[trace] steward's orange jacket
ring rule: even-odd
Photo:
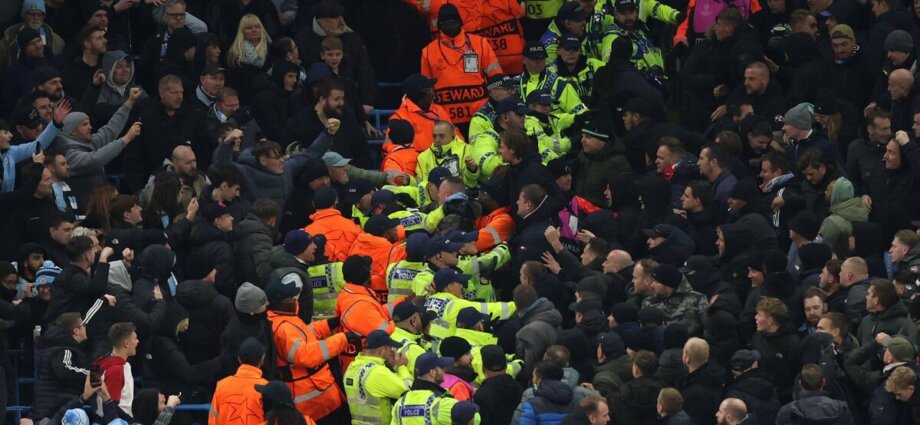
[[[390,142],[385,142],[382,146],[383,159],[381,165],[381,171],[385,171],[392,170],[402,172],[411,176],[416,176],[415,172],[419,153],[412,145],[406,146],[400,145]]]
[[[262,377],[262,371],[257,367],[242,363],[234,375],[228,376],[218,382],[212,399],[208,425],[257,425],[265,421],[261,394],[255,390],[254,385],[265,385],[268,381]]]
[[[386,303],[388,292],[385,276],[387,267],[391,264],[406,258],[405,244],[392,244],[385,238],[375,236],[366,232],[360,234],[353,245],[349,255],[363,255],[368,256],[372,259],[371,276],[371,283],[370,287],[376,295],[377,299],[379,303]]]
[[[508,241],[514,232],[515,227],[513,219],[510,214],[510,207],[500,207],[490,213],[479,218],[476,222],[476,228],[480,231],[476,244],[477,252],[485,252],[502,242]]]
[[[403,301],[404,296],[386,305],[382,305],[373,291],[366,287],[347,282],[337,298],[336,309],[336,315],[340,320],[340,325],[344,331],[357,333],[365,337],[375,330],[383,330],[391,335],[395,329],[395,325],[392,319],[392,311],[397,303]],[[349,347],[349,350],[339,358],[342,365],[342,370],[347,370],[348,365],[354,360],[360,350],[359,347]]]
[[[267,315],[272,325],[273,335],[278,354],[277,363],[281,378],[292,391],[296,408],[304,415],[317,419],[321,419],[337,409],[345,402],[345,396],[337,384],[327,362],[344,351],[347,345],[347,336],[343,333],[333,334],[326,320],[312,322],[309,326],[294,313],[269,310]]]
[[[503,74],[502,68],[488,40],[482,37],[462,31],[454,38],[441,34],[422,50],[421,73],[430,78],[437,78],[434,88],[435,94],[435,102],[446,109],[451,122],[455,124],[468,124],[473,116],[487,101],[485,85],[488,78],[497,75]]]
[[[436,121],[445,121],[453,123],[446,109],[436,103],[432,103],[427,112],[423,110],[407,97],[404,96],[399,107],[390,118],[390,120],[397,119],[405,120],[411,123],[415,133],[412,145],[419,154],[428,149],[433,142],[433,128]],[[462,138],[461,134],[458,130],[454,132]]]
[[[509,74],[518,74],[523,72],[522,54],[525,41],[522,28],[518,19],[526,14],[519,1],[513,0],[403,0],[415,7],[420,13],[424,14],[428,22],[431,33],[436,37],[438,32],[437,21],[440,8],[445,4],[450,3],[457,7],[463,22],[463,28],[466,32],[487,38],[499,60],[504,71]]]
[[[325,253],[330,262],[337,262],[344,261],[347,257],[352,245],[362,231],[360,227],[351,220],[343,217],[340,211],[335,208],[319,209],[310,216],[312,223],[302,229],[312,236],[323,234],[326,238]]]

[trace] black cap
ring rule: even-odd
[[[607,286],[606,278],[602,275],[598,274],[594,274],[583,278],[576,284],[575,290],[583,296],[581,297],[589,297],[593,296],[600,299],[604,298],[606,296]]]
[[[514,112],[519,115],[523,116],[526,115],[529,110],[521,101],[519,97],[510,97],[500,102],[497,106],[496,109],[497,114],[501,115],[508,112]]]
[[[581,46],[581,42],[580,38],[574,35],[566,35],[559,40],[559,48],[572,51],[580,50]]]
[[[201,280],[208,276],[213,271],[217,269],[216,257],[212,255],[207,255],[202,252],[195,252],[186,257],[185,268],[185,274],[184,278],[188,280]]]
[[[713,269],[712,262],[709,257],[702,255],[693,255],[688,258],[685,262],[683,266],[679,268],[680,272],[685,274],[691,272],[708,271]]]
[[[540,42],[529,42],[524,46],[523,56],[526,58],[535,60],[548,58],[545,48]]]
[[[818,90],[814,104],[814,111],[816,115],[832,115],[838,112],[838,108],[836,96],[833,91],[825,88],[822,88]]]
[[[605,128],[602,124],[600,120],[591,120],[585,124],[582,130],[582,134],[590,136],[598,139],[604,141],[610,141],[610,133],[609,129]]]
[[[338,1],[332,0],[324,0],[315,6],[314,14],[315,18],[335,18],[344,16],[345,10],[343,6]]]
[[[587,299],[583,299],[580,301],[571,303],[569,306],[570,311],[572,311],[584,314],[590,311],[602,311],[603,305],[600,299],[589,298]]]
[[[759,190],[756,184],[752,178],[744,178],[738,181],[730,193],[730,198],[743,201],[750,202],[758,196]]]
[[[826,243],[820,242],[813,242],[811,243],[807,243],[799,247],[798,251],[798,255],[802,265],[803,270],[819,269],[825,265],[833,256],[832,249]]]
[[[478,405],[471,401],[462,401],[455,403],[451,409],[451,422],[457,424],[467,424],[474,419],[479,411]]]
[[[367,221],[364,228],[365,232],[369,233],[376,236],[382,236],[386,231],[397,227],[401,222],[397,219],[389,217],[381,214],[370,217]]]
[[[387,134],[392,142],[396,144],[403,145],[411,144],[414,139],[415,130],[411,123],[408,121],[400,119],[391,119],[388,123],[388,132]]]
[[[761,358],[759,351],[742,349],[735,352],[732,356],[729,363],[732,369],[736,371],[743,371],[749,369],[755,361],[759,361]]]
[[[514,89],[516,83],[514,78],[508,75],[499,74],[489,78],[486,84],[486,88],[489,90],[500,88],[510,89]]]
[[[588,13],[580,9],[579,2],[565,2],[559,9],[557,13],[557,18],[560,20],[583,21],[587,19]]]
[[[647,306],[639,310],[637,317],[638,322],[644,327],[653,326],[657,325],[658,326],[663,325],[668,319],[663,311],[656,307]]]
[[[508,205],[509,201],[509,197],[508,190],[505,185],[505,181],[503,176],[495,175],[489,179],[480,183],[480,190],[486,194],[500,205]]]
[[[215,62],[211,62],[206,64],[202,69],[201,76],[208,75],[213,76],[219,74],[225,74],[226,70],[219,65],[219,64]]]
[[[55,68],[51,66],[43,65],[36,68],[35,73],[35,85],[39,86],[52,79],[61,77],[61,73]]]
[[[472,276],[471,275],[463,274],[451,268],[446,268],[438,271],[434,277],[434,282],[435,290],[439,292],[443,291],[447,286],[453,283],[459,283],[465,286],[466,284]]]
[[[346,188],[346,201],[350,203],[356,203],[365,195],[374,191],[375,187],[371,182],[365,179],[351,179]]]
[[[221,202],[210,202],[203,205],[200,209],[200,213],[201,217],[210,222],[212,222],[216,219],[224,215],[231,214],[230,209]]]
[[[425,89],[433,88],[437,81],[437,78],[428,78],[421,74],[415,73],[407,77],[403,84],[403,91],[408,94],[413,94],[418,93]]]
[[[615,6],[615,10],[620,12],[625,11],[634,10],[638,9],[638,0],[616,0]]]
[[[371,205],[374,206],[380,205],[389,206],[395,202],[395,196],[392,191],[385,189],[375,191],[372,195],[371,200]]]
[[[286,282],[282,279],[274,279],[266,286],[264,291],[267,299],[270,303],[276,301],[298,296],[300,292],[300,290],[294,282]]]
[[[442,24],[449,21],[454,20],[458,21],[462,23],[462,19],[458,9],[455,5],[448,3],[441,6],[439,10],[438,17],[438,25]]]
[[[16,35],[16,41],[20,51],[22,51],[35,39],[40,37],[41,35],[39,31],[32,28],[27,25],[23,25]]]
[[[430,237],[424,232],[416,232],[407,236],[406,241],[406,249],[407,257],[411,259],[422,259],[425,255],[425,248]]]
[[[238,349],[238,356],[242,363],[250,365],[258,365],[265,353],[265,348],[257,339],[250,337],[245,339]]]
[[[434,167],[429,173],[427,177],[427,182],[433,184],[438,188],[443,181],[443,180],[447,178],[452,176],[451,172],[447,168],[438,166],[440,167]]]
[[[558,178],[573,172],[570,160],[566,157],[558,157],[548,162],[546,166],[547,169],[554,178]]]
[[[663,264],[658,267],[655,270],[652,274],[653,278],[660,283],[665,286],[676,289],[681,283],[683,277],[682,275],[676,266],[669,264]]]
[[[619,324],[634,322],[638,323],[638,314],[639,310],[637,306],[623,302],[611,306],[610,313],[614,318],[615,321]]]
[[[264,385],[254,385],[256,391],[262,394],[266,398],[277,404],[286,406],[291,408],[295,407],[291,391],[285,383],[279,380],[273,380]]]
[[[336,191],[326,184],[316,189],[313,198],[314,207],[317,209],[326,209],[331,208],[334,206],[338,196]]]
[[[16,109],[13,115],[13,121],[14,125],[20,125],[30,129],[32,129],[45,122],[41,117],[37,109],[30,104],[23,104]]]
[[[477,324],[483,321],[489,322],[490,316],[482,313],[474,307],[466,307],[459,311],[457,318],[457,325],[462,328],[471,329]]]
[[[351,255],[343,262],[342,269],[342,277],[348,282],[362,285],[370,280],[370,274],[373,261],[370,256],[360,255]]]
[[[626,101],[622,108],[623,112],[630,112],[635,113],[644,117],[650,117],[654,114],[653,107],[649,101],[641,97],[635,96]]]
[[[802,210],[788,221],[788,228],[793,231],[794,231],[808,240],[814,240],[817,236],[819,231],[820,223],[814,213],[808,210]]]
[[[647,238],[664,238],[666,239],[670,237],[674,228],[670,225],[666,224],[657,224],[651,229],[644,229],[643,232]]]
[[[374,349],[386,346],[394,348],[400,348],[402,345],[398,342],[392,339],[388,333],[384,330],[377,329],[368,334],[363,345],[367,349]]]
[[[597,339],[598,344],[605,356],[621,355],[625,353],[626,346],[620,335],[615,332],[606,332],[598,334]]]
[[[394,322],[401,322],[406,320],[412,317],[413,315],[421,313],[419,307],[410,301],[403,301],[395,306],[393,311],[392,316]]]
[[[451,336],[442,340],[438,348],[441,355],[447,358],[452,358],[457,359],[468,353],[472,350],[471,344],[461,337]]]
[[[549,106],[553,104],[554,100],[552,96],[548,91],[544,90],[535,90],[527,95],[526,100],[527,105],[537,104],[542,105]]]

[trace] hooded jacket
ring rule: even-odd
[[[844,178],[837,178],[829,201],[831,215],[823,220],[819,233],[838,255],[849,251],[848,239],[852,232],[852,221],[868,221],[868,212],[862,204],[861,200],[855,197],[852,183]]]
[[[178,334],[178,326],[180,322],[189,318],[188,313],[179,304],[170,304],[167,308],[167,314],[159,327],[146,343],[146,358],[144,362],[144,371],[145,385],[155,386],[165,393],[176,394],[183,391],[183,396],[191,403],[207,403],[211,398],[206,388],[213,388],[219,374],[223,370],[220,356],[215,358],[195,364],[189,361],[188,356],[180,347],[180,339],[186,339],[185,335]]]
[[[854,421],[846,402],[830,398],[825,393],[817,391],[803,391],[797,400],[783,406],[777,414],[776,423],[796,425],[834,424],[845,425],[852,425]]]
[[[300,68],[293,63],[286,61],[277,61],[273,66],[271,75],[260,74],[252,84],[253,90],[252,109],[256,122],[262,130],[267,139],[276,141],[281,140],[281,134],[285,124],[291,117],[291,110],[290,105],[292,98],[292,92],[285,91],[284,80],[286,73],[299,74]]]
[[[649,248],[649,257],[662,264],[681,265],[695,252],[696,247],[692,238],[685,232],[671,225],[667,225],[671,230],[671,234],[665,241],[653,248]]]
[[[581,196],[599,205],[603,203],[605,191],[609,176],[613,174],[631,174],[632,170],[626,155],[626,150],[623,142],[616,138],[607,141],[600,151],[591,153],[583,151],[578,154],[576,171],[573,177],[573,184],[576,195]]]
[[[120,50],[115,50],[104,53],[101,62],[103,72],[106,78],[99,90],[99,94],[91,114],[94,123],[109,122],[111,118],[127,99],[131,88],[140,86],[135,83],[135,67],[133,59],[126,53]],[[123,85],[119,85],[114,82],[113,76],[113,72],[117,63],[122,60],[126,60],[130,70],[130,75],[128,81]],[[149,98],[145,91],[141,96],[138,102]]]
[[[713,359],[694,371],[689,373],[684,382],[681,392],[684,397],[684,405],[686,411],[698,425],[715,425],[715,414],[722,400],[726,372],[724,368],[715,363]]]
[[[915,326],[908,316],[907,308],[903,302],[897,301],[893,305],[878,313],[869,313],[862,317],[856,335],[861,344],[867,344],[870,340],[874,340],[876,335],[882,332],[892,335],[909,335],[910,327]]]
[[[154,287],[159,286],[164,300],[171,301],[174,297],[169,282],[172,277],[172,270],[176,260],[176,256],[174,252],[162,245],[152,245],[143,251],[135,267],[133,288],[132,293],[135,304],[144,311],[149,313],[152,309],[154,301],[153,296]]]
[[[221,230],[212,223],[202,219],[193,227],[189,240],[190,253],[188,258],[192,259],[198,256],[209,258],[213,260],[217,272],[214,284],[218,291],[228,297],[234,297],[236,290],[235,267],[233,249],[233,233]]]
[[[574,401],[572,388],[562,381],[547,380],[540,383],[534,394],[534,398],[523,403],[523,413],[518,424],[523,425],[553,425],[561,423],[565,417],[575,412],[579,408]]]
[[[520,402],[522,397],[521,388],[510,375],[505,374],[501,374],[484,380],[479,388],[473,395],[473,401],[480,407],[480,413],[481,423],[486,424],[500,424],[513,423],[511,420],[515,412],[515,408]]]
[[[704,337],[710,345],[711,358],[722,364],[729,364],[730,357],[741,347],[738,316],[742,308],[741,304],[732,291],[731,296],[720,294],[709,307],[704,323]]]
[[[912,141],[901,147],[901,166],[895,170],[885,169],[882,175],[884,179],[884,188],[883,195],[873,195],[874,206],[873,211],[873,221],[883,224],[886,240],[892,238],[895,232],[900,229],[911,228],[911,221],[917,219],[920,208],[920,143]]]
[[[747,293],[751,287],[751,283],[748,277],[748,266],[758,254],[753,244],[753,235],[751,230],[737,223],[728,223],[720,226],[724,241],[724,252],[714,262],[719,268],[725,282],[735,290],[739,300],[747,299]]]
[[[70,178],[66,181],[77,196],[81,210],[85,208],[94,187],[102,185],[106,182],[104,167],[119,155],[123,151],[127,144],[117,137],[122,133],[131,110],[128,106],[120,106],[105,126],[93,133],[89,141],[80,140],[65,132],[70,127],[65,124],[65,130],[60,133],[56,142],[58,146],[63,148],[70,168]]]
[[[638,425],[652,423],[657,416],[657,398],[662,386],[657,379],[643,376],[628,382],[621,386],[619,395],[611,400],[610,412],[617,425]]]
[[[758,369],[753,369],[738,375],[728,386],[725,398],[738,398],[745,402],[750,416],[756,418],[756,424],[776,424],[776,416],[782,405],[780,403],[776,393],[774,384]]]
[[[238,282],[251,282],[257,284],[265,281],[271,273],[269,262],[273,246],[280,236],[276,228],[269,226],[251,212],[235,228],[234,234],[235,238],[234,249],[237,278]]]
[[[533,368],[537,362],[541,361],[547,348],[556,343],[560,327],[562,323],[562,316],[548,299],[540,298],[527,308],[518,311],[522,326],[516,335],[516,354],[518,358],[524,359],[524,366],[519,376],[530,379]]]
[[[188,330],[183,336],[181,346],[190,363],[198,363],[220,355],[220,337],[229,322],[236,314],[233,303],[226,297],[218,293],[213,284],[209,282],[200,280],[182,281],[178,287],[176,297],[177,302],[185,308],[189,315],[190,322]]]

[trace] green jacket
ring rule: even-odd
[[[478,180],[479,169],[475,172],[470,171],[467,167],[464,160],[467,156],[471,156],[471,151],[470,147],[466,142],[456,136],[451,142],[443,146],[437,146],[433,145],[418,156],[416,171],[416,176],[427,176],[433,168],[440,166],[447,168],[455,177],[461,177],[464,183],[468,187],[474,187],[478,185],[477,178]]]
[[[868,212],[859,198],[855,197],[854,189],[852,183],[842,176],[836,180],[830,201],[830,211],[831,215],[824,219],[818,233],[832,248],[835,253],[842,254],[849,252],[849,237],[852,232],[852,223],[868,221]]]
[[[574,114],[580,114],[588,111],[577,91],[573,86],[560,78],[553,69],[549,67],[539,74],[531,74],[525,70],[520,76],[520,95],[521,99],[526,99],[529,94],[536,90],[545,90],[553,97],[554,101],[552,108],[553,112],[562,112]]]
[[[594,375],[592,383],[596,390],[603,396],[609,399],[619,393],[619,388],[624,384],[632,379],[632,362],[629,356],[625,353],[614,359],[609,359],[602,364],[598,365]]]
[[[622,141],[615,139],[607,142],[605,146],[598,152],[588,154],[583,151],[578,154],[576,172],[574,179],[574,190],[576,195],[581,196],[598,205],[604,205],[604,192],[606,188],[609,176],[618,173],[632,173],[629,162],[625,155],[626,151]]]
[[[870,313],[863,317],[858,328],[856,336],[861,344],[867,344],[870,340],[874,340],[876,335],[881,332],[887,333],[892,336],[899,335],[909,336],[907,327],[913,327],[915,326],[908,316],[907,310],[903,302],[898,302],[879,313]]]

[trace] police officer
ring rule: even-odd
[[[490,78],[487,82],[486,86],[489,98],[488,102],[481,107],[472,117],[470,124],[468,141],[473,141],[480,134],[488,130],[494,130],[494,124],[498,115],[496,109],[499,103],[508,98],[515,95],[517,87],[517,82],[512,76],[506,75],[497,75]]]
[[[432,321],[430,332],[432,337],[442,339],[453,335],[456,329],[457,316],[464,307],[474,307],[483,314],[487,314],[494,320],[508,320],[516,309],[514,303],[499,302],[485,303],[474,302],[463,299],[463,290],[471,276],[462,274],[451,268],[447,268],[438,271],[434,277],[435,293],[426,299],[425,304],[426,310],[431,310],[437,314],[437,318]]]
[[[446,121],[437,121],[433,129],[433,144],[426,150],[419,154],[416,169],[416,175],[427,175],[434,167],[443,167],[448,169],[453,177],[461,177],[466,187],[475,187],[477,183],[479,167],[472,158],[470,146],[463,140],[455,135],[454,125]]]
[[[581,40],[575,35],[568,34],[562,37],[559,43],[559,54],[557,59],[553,61],[551,67],[557,74],[559,78],[573,86],[581,99],[590,99],[592,95],[594,78],[598,70],[605,65],[605,62],[597,59],[591,58],[581,54]]]
[[[448,239],[455,242],[464,243],[463,247],[459,251],[460,256],[457,267],[460,271],[471,276],[468,284],[464,291],[464,298],[473,301],[479,301],[492,302],[496,301],[495,291],[490,283],[489,278],[492,272],[510,262],[510,252],[507,244],[501,243],[497,245],[487,253],[479,254],[476,245],[479,236],[478,232],[465,232],[454,230],[447,234]]]
[[[609,61],[614,40],[619,37],[626,37],[633,43],[633,52],[632,61],[638,71],[651,81],[663,80],[665,76],[664,71],[664,60],[661,50],[652,43],[640,18],[640,0],[615,0],[616,4],[613,8],[613,23],[607,26],[600,32],[589,32],[588,43],[588,53],[595,59],[605,62]]]
[[[535,90],[527,97],[526,101],[529,111],[525,121],[525,127],[529,136],[537,139],[538,151],[541,157],[541,162],[545,165],[552,160],[568,153],[572,145],[571,138],[562,133],[574,124],[574,115],[562,113],[551,113],[551,107],[553,99],[545,90]]]
[[[383,423],[389,423],[394,401],[408,391],[412,378],[407,366],[407,357],[397,350],[402,344],[392,339],[384,330],[375,330],[366,337],[364,349],[348,367],[343,376],[344,389],[347,399],[353,425],[367,425]]]
[[[587,112],[587,108],[575,89],[572,85],[560,79],[555,71],[547,66],[547,54],[543,45],[538,42],[531,42],[526,45],[523,53],[525,70],[520,76],[520,96],[526,98],[532,91],[542,89],[550,93],[554,100],[553,110],[567,113],[576,114]]]
[[[588,13],[580,9],[578,2],[568,2],[563,4],[554,20],[543,34],[540,39],[547,53],[547,61],[554,62],[557,56],[557,50],[564,34],[570,34],[580,37],[585,36]]]
[[[430,348],[430,345],[425,338],[424,332],[432,316],[426,311],[414,303],[409,301],[405,301],[396,305],[393,311],[392,317],[396,326],[391,336],[395,340],[401,344],[398,351],[407,358],[407,365],[409,370],[414,370],[416,360]],[[428,316],[428,321],[425,320],[425,316]]]
[[[489,325],[490,317],[479,312],[476,308],[470,307],[466,307],[461,310],[457,317],[457,328],[454,335],[467,341],[471,346],[471,351],[472,359],[471,366],[477,374],[476,383],[480,385],[485,378],[483,371],[483,360],[481,352],[482,348],[486,346],[498,344],[498,338],[487,331]],[[522,360],[514,360],[512,355],[508,355],[509,362],[506,369],[508,374],[512,377],[516,377],[522,368],[523,364]]]
[[[417,359],[415,371],[415,379],[410,390],[403,395],[393,406],[391,425],[452,425],[451,412],[454,405],[458,403],[440,384],[444,381],[445,368],[454,364],[454,358],[442,358],[433,353],[425,353]]]
[[[507,98],[497,104],[496,110],[497,116],[493,129],[488,129],[478,135],[472,142],[472,156],[479,166],[479,179],[480,183],[492,177],[495,169],[504,164],[499,153],[499,147],[501,139],[501,133],[511,128],[524,129],[524,119],[528,110],[517,96]]]
[[[387,269],[386,274],[386,282],[388,290],[388,301],[391,302],[400,297],[413,295],[420,296],[424,296],[428,293],[421,293],[417,294],[413,289],[413,281],[420,272],[431,272],[425,258],[425,247],[430,238],[424,233],[416,233],[408,236],[406,243],[406,259],[390,264]]]
[[[342,271],[342,261],[329,262],[325,254],[325,238],[321,234],[313,238],[317,248],[314,254],[314,260],[307,268],[308,281],[313,293],[313,320],[327,319],[335,316],[335,306],[338,295],[346,283]]]

